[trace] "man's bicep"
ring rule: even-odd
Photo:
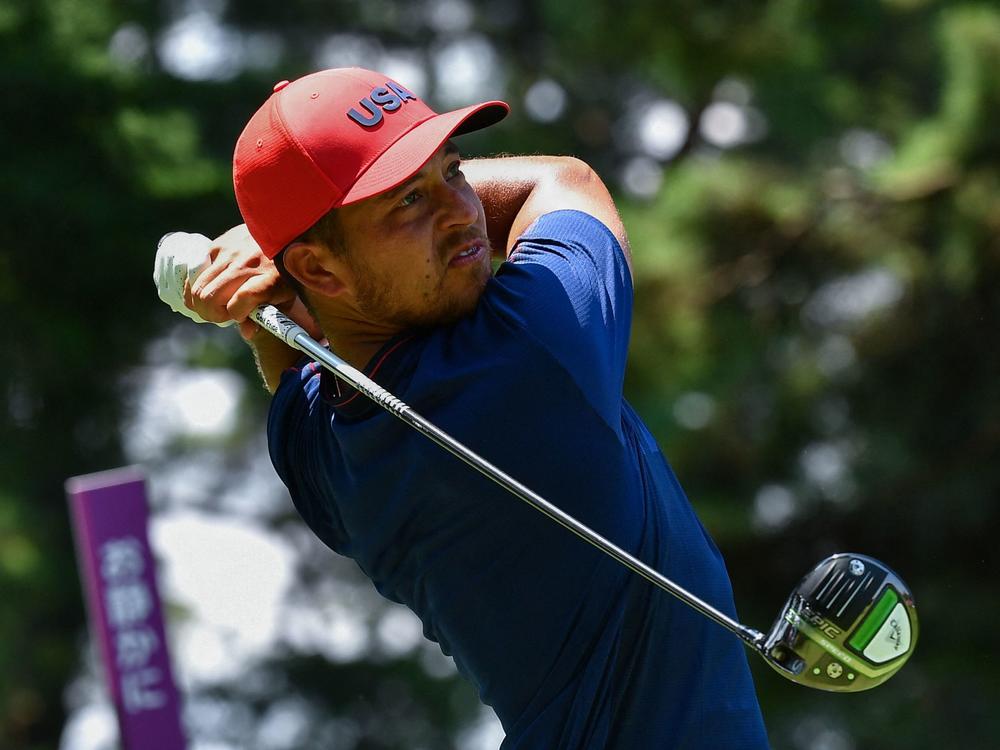
[[[574,158],[563,157],[555,160],[546,177],[540,181],[528,197],[515,219],[510,232],[510,242],[511,248],[527,228],[542,215],[561,210],[577,210],[592,216],[604,224],[617,240],[622,249],[631,275],[631,255],[626,232],[612,197],[601,179],[586,163]]]

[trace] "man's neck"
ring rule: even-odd
[[[374,356],[386,343],[401,332],[398,328],[375,324],[350,317],[334,314],[328,311],[317,311],[317,320],[326,337],[330,350],[355,368],[363,371]]]

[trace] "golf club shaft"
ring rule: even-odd
[[[765,636],[758,631],[743,625],[675,583],[546,500],[438,428],[369,378],[311,338],[308,333],[271,305],[258,307],[251,315],[251,319],[290,346],[310,356],[341,379],[428,438],[516,496],[592,545],[603,551],[623,565],[738,636],[749,645],[760,651]]]

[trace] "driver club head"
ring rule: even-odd
[[[838,553],[824,560],[805,576],[792,593],[760,648],[765,660],[777,671],[790,680],[809,687],[838,692],[857,692],[875,687],[895,674],[912,654],[917,641],[918,623],[911,591],[896,573],[878,560],[860,554]]]

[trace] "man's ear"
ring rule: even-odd
[[[308,291],[322,297],[334,297],[346,290],[343,275],[343,264],[338,262],[324,246],[315,243],[305,242],[296,242],[286,248],[283,253],[284,268]]]

